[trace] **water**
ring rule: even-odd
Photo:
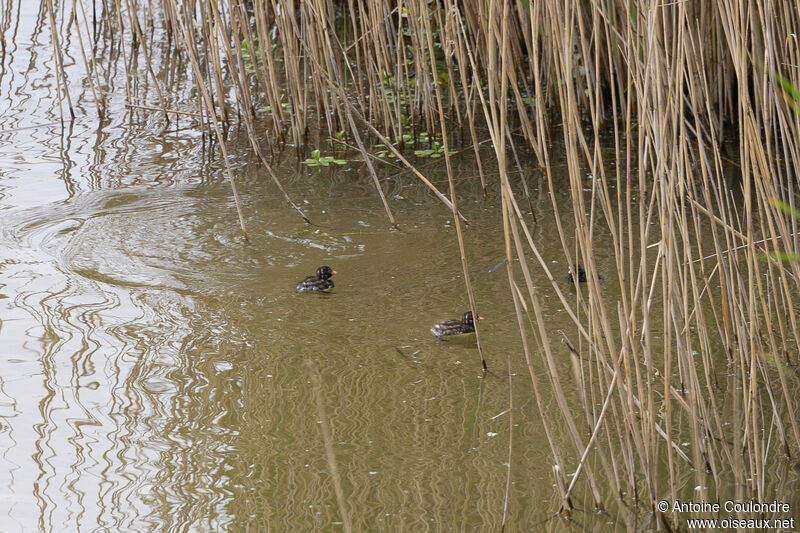
[[[250,242],[242,240],[224,173],[187,139],[174,139],[175,158],[156,134],[148,145],[139,131],[135,170],[124,150],[104,152],[101,168],[72,154],[91,149],[90,123],[80,122],[62,156],[71,168],[69,188],[60,169],[46,164],[53,130],[28,130],[35,139],[14,169],[5,164],[18,153],[13,143],[3,144],[3,221],[0,245],[2,284],[2,468],[10,474],[0,514],[26,530],[112,529],[117,530],[214,530],[271,524],[304,531],[340,520],[319,422],[330,424],[336,461],[354,524],[359,530],[499,522],[504,494],[509,425],[508,402],[507,358],[511,356],[517,406],[513,422],[518,438],[512,464],[517,472],[511,508],[526,521],[540,521],[553,512],[549,453],[540,433],[508,298],[505,267],[488,272],[502,257],[496,195],[485,201],[472,183],[462,185],[463,210],[475,224],[466,237],[483,324],[486,354],[494,374],[483,376],[473,336],[437,343],[427,330],[437,320],[459,316],[467,307],[453,224],[448,210],[410,179],[398,178],[387,186],[401,231],[392,230],[375,194],[355,168],[319,173],[290,164],[281,170],[316,226],[305,225],[243,154],[239,170]],[[293,285],[324,263],[337,269],[333,294],[295,294]],[[131,135],[125,128],[108,129],[111,138]],[[316,391],[309,376],[319,374],[321,388]],[[531,497],[549,504],[530,508]]]
[[[496,191],[486,201],[466,170],[460,170],[462,207],[475,226],[465,233],[492,375],[483,376],[473,336],[436,343],[427,329],[438,320],[460,316],[468,307],[451,213],[418,184],[402,176],[386,184],[401,231],[392,230],[374,190],[355,164],[336,172],[316,172],[287,161],[277,170],[316,226],[303,224],[243,149],[234,155],[251,242],[242,239],[223,169],[192,133],[160,133],[155,127],[108,124],[98,145],[94,121],[81,118],[68,136],[52,125],[3,135],[0,259],[0,350],[2,354],[0,468],[7,473],[1,515],[12,530],[206,530],[278,527],[304,531],[340,521],[319,420],[331,426],[334,456],[355,528],[422,529],[443,524],[499,523],[503,505],[509,432],[507,360],[511,356],[516,398],[514,472],[511,510],[525,523],[535,523],[553,513],[549,452],[542,438],[507,294],[506,267],[487,272],[503,258]],[[337,269],[333,294],[296,294],[293,286],[323,263]],[[320,376],[321,389],[313,388],[312,373]]]
[[[231,160],[240,189],[250,241],[242,238],[223,163],[187,120],[166,128],[158,116],[125,108],[123,78],[108,76],[108,117],[99,121],[72,42],[66,48],[78,120],[61,129],[51,63],[36,13],[21,7],[0,84],[0,494],[2,531],[196,531],[339,530],[346,513],[356,531],[497,530],[502,520],[511,443],[509,518],[512,530],[627,527],[613,515],[594,515],[592,500],[579,489],[573,523],[553,518],[559,507],[553,482],[553,458],[544,434],[522,352],[505,266],[494,268],[504,257],[497,182],[490,152],[485,152],[491,195],[484,199],[472,160],[455,158],[459,206],[473,223],[465,238],[490,373],[482,373],[473,335],[436,343],[428,330],[436,320],[459,317],[468,307],[451,212],[411,176],[383,173],[383,186],[401,230],[392,230],[374,187],[358,162],[319,172],[296,164],[290,153],[276,163],[276,173],[315,225],[307,226],[287,204],[243,142],[231,135]],[[533,238],[560,283],[568,266],[555,233],[550,194],[533,167],[524,169],[537,217]],[[533,271],[551,341],[561,328],[574,337],[574,327],[540,267]],[[325,263],[337,270],[332,294],[296,294],[295,284]],[[596,260],[605,274],[608,302],[617,301],[608,235],[598,226]],[[578,382],[566,347],[553,340],[563,387],[578,406]],[[570,203],[557,145],[553,148],[557,203]],[[548,411],[556,409],[538,352],[533,356]],[[448,191],[441,165],[425,170],[441,191]],[[797,478],[783,472],[775,483],[792,492]],[[691,493],[694,478],[687,476],[678,485]],[[571,214],[564,208],[562,222],[571,235]],[[572,450],[567,435],[556,433],[561,447]],[[336,482],[344,495],[344,509],[335,497]],[[180,75],[174,80],[176,91],[189,83]]]

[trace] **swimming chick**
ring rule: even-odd
[[[570,265],[568,270],[568,274],[565,279],[569,283],[575,283],[576,277],[578,282],[582,283],[586,283],[587,281],[585,269],[578,263],[573,263],[575,264]]]
[[[328,266],[320,266],[317,270],[315,275],[307,277],[298,283],[296,289],[298,291],[324,291],[334,288],[334,282],[328,278],[337,273]]]
[[[468,311],[463,314],[462,320],[445,320],[432,326],[430,330],[433,335],[438,339],[444,336],[457,335],[471,333],[475,331],[474,319],[472,311]],[[484,318],[479,315],[477,320],[481,320]]]

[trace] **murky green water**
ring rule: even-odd
[[[497,180],[487,151],[490,197],[484,200],[472,160],[456,158],[459,206],[474,225],[465,234],[490,374],[482,373],[473,336],[436,343],[428,330],[438,320],[458,317],[468,308],[452,215],[426,188],[407,175],[386,178],[382,184],[402,230],[393,230],[361,163],[319,172],[297,165],[289,155],[275,165],[280,179],[316,225],[306,226],[288,206],[243,142],[232,141],[234,170],[240,185],[250,243],[241,238],[229,183],[216,150],[209,150],[195,129],[175,123],[165,130],[158,116],[126,110],[122,78],[108,77],[109,119],[98,121],[74,55],[70,83],[80,118],[65,130],[59,125],[51,56],[38,57],[47,36],[36,23],[39,14],[21,7],[3,25],[6,37],[16,34],[4,60],[0,88],[0,491],[2,531],[284,531],[339,530],[346,513],[356,531],[497,530],[502,519],[511,442],[510,530],[627,526],[615,516],[594,515],[592,500],[577,494],[575,522],[552,519],[559,506],[553,485],[553,459],[542,429],[522,351],[504,267],[492,270],[504,257]],[[554,230],[550,195],[533,167],[524,170],[538,220],[533,237],[560,280],[568,265]],[[569,319],[540,268],[534,272],[548,328],[571,331]],[[324,263],[338,270],[332,294],[296,294],[295,284]],[[607,235],[598,226],[596,260],[606,274],[608,302],[616,301]],[[566,349],[555,343],[565,390],[578,388]],[[446,192],[443,170],[432,165],[426,173]],[[562,221],[570,234],[571,215],[564,209]],[[568,204],[568,191],[556,191],[560,203]],[[335,496],[337,483],[344,497],[344,509]],[[797,484],[783,472],[779,483]],[[693,478],[678,481],[689,492]],[[554,170],[561,169],[556,145]]]

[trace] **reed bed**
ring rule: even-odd
[[[188,103],[171,96],[151,68],[155,53],[192,68],[198,101],[190,119],[213,132],[224,159],[227,129],[243,123],[255,152],[277,186],[284,190],[267,160],[290,145],[304,158],[320,137],[343,139],[361,154],[392,225],[399,225],[380,186],[370,146],[381,142],[453,211],[471,308],[476,309],[465,248],[450,162],[450,150],[459,138],[476,158],[480,183],[495,179],[501,193],[507,275],[520,335],[520,357],[524,357],[553,458],[554,486],[564,514],[569,515],[578,490],[598,509],[613,508],[621,523],[640,524],[639,509],[660,529],[680,528],[682,516],[656,509],[658,500],[679,500],[681,486],[692,477],[693,500],[780,499],[767,485],[768,473],[796,464],[800,446],[797,406],[800,313],[797,305],[800,264],[773,258],[800,249],[798,220],[775,208],[775,200],[797,208],[800,161],[800,112],[790,87],[800,87],[800,13],[795,2],[576,2],[330,1],[224,0],[219,2],[112,0],[93,2],[91,22],[80,0],[60,11],[48,0],[54,47],[58,48],[56,17],[74,17],[92,90],[100,92],[102,73],[91,49],[103,40],[116,43],[128,66],[127,103],[157,109],[168,119]],[[556,134],[565,146],[572,204],[551,203],[553,211],[574,217],[574,231],[554,223],[567,262],[585,266],[589,281],[569,290],[539,251],[532,233],[537,221],[525,216],[527,187],[510,179],[521,153],[534,154],[545,186],[554,189],[550,150]],[[437,189],[406,155],[410,146],[431,146],[439,142],[449,182],[449,197]],[[576,377],[584,384],[579,408],[568,401],[556,360],[565,345],[576,359]],[[555,337],[540,310],[543,290],[556,294],[572,319]],[[599,278],[593,247],[599,228],[611,234],[615,270]],[[497,175],[485,175],[479,145],[489,138],[497,163]],[[610,301],[603,283],[619,285],[620,298]],[[154,30],[165,33],[169,47],[152,43]],[[544,394],[552,394],[559,410],[546,412]],[[295,202],[284,192],[288,203],[307,221]],[[592,177],[590,194],[584,192],[587,175]]]

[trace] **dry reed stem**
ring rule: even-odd
[[[64,124],[62,105],[62,100],[66,98],[71,120],[75,120],[75,114],[67,83],[59,37],[58,34],[52,0],[47,0],[46,4],[51,36],[51,40],[54,52],[54,60],[56,64],[56,70],[59,114],[61,119],[62,127]],[[64,96],[61,96],[62,92]]]
[[[141,30],[138,18],[136,15],[136,9],[131,5],[130,0],[125,0],[128,7],[127,11],[129,18],[132,31],[134,34],[134,40],[141,49],[144,56],[147,71],[151,77],[163,112],[165,121],[169,123],[169,118],[166,107],[167,103],[160,87],[158,79],[153,70],[151,62],[150,56],[146,42]]]
[[[469,272],[469,268],[459,214],[449,150],[448,132],[447,131],[441,93],[439,83],[434,83],[434,90],[438,115],[443,118],[439,121],[441,131],[443,152],[448,180],[452,210],[460,254],[465,285],[470,306],[473,316],[478,317],[475,299]],[[481,342],[479,321],[476,317],[474,325],[477,346],[483,370],[488,369]],[[429,26],[426,30],[428,51],[431,57],[436,56],[432,38],[432,31]],[[438,81],[437,66],[433,60],[430,64],[432,71],[432,78]]]
[[[103,118],[103,102],[100,97],[102,94],[98,88],[99,83],[97,77],[97,69],[94,48],[90,46],[91,56],[91,69],[86,53],[86,48],[84,44],[83,37],[77,12],[77,0],[73,0],[72,7],[73,20],[76,26],[76,31],[78,38],[82,57],[92,93],[96,109],[99,117]],[[86,23],[86,15],[81,2],[80,6],[84,19],[84,25],[87,26],[88,33],[88,23]]]
[[[247,233],[235,180],[231,167],[224,138],[218,120],[214,111],[211,97],[204,84],[199,81],[203,79],[201,69],[197,58],[191,45],[193,41],[191,36],[180,16],[177,20],[184,42],[189,53],[189,59],[192,66],[193,70],[206,110],[209,114],[219,143],[221,152],[234,197],[237,213],[244,238],[247,239]]]
[[[512,372],[511,359],[507,359],[507,368],[509,399],[508,418],[509,416],[508,431],[508,441],[507,470],[505,491],[503,503],[503,510],[501,524],[501,532],[504,531],[507,521],[511,483],[513,447],[514,409],[513,393]]]
[[[333,444],[333,440],[329,422],[325,412],[322,395],[322,383],[321,378],[311,360],[306,359],[306,363],[315,397],[320,430],[325,450],[327,465],[329,470],[345,532],[352,532],[352,525],[347,505],[342,487],[341,477],[338,470]]]
[[[125,85],[126,99],[127,103],[131,103],[133,96],[131,92],[130,79],[132,76],[128,70],[128,58],[127,53],[126,40],[124,37],[124,27],[122,19],[121,10],[119,4],[120,0],[114,0],[114,9],[116,13],[116,21],[118,29],[120,33],[120,47],[122,52],[122,56],[126,71],[125,74]],[[108,17],[114,16],[109,12],[106,13]],[[174,3],[174,0],[168,0],[168,3]],[[174,8],[176,12],[178,8]]]
[[[286,191],[269,163],[267,162],[257,141],[257,136],[252,114],[245,111],[242,115],[248,134],[248,138],[252,148],[278,189],[283,195],[288,204],[297,212],[306,223],[311,224],[310,220],[295,202],[291,198]],[[232,63],[230,49],[227,43],[230,42],[229,36],[224,34],[224,25],[221,20],[219,11],[215,9],[212,2],[211,7],[213,14],[215,25],[226,45],[223,47],[228,59],[229,64]],[[240,86],[245,84],[235,84],[237,98],[246,110],[253,109],[249,95],[240,91]],[[235,29],[231,31],[233,38],[233,49],[237,50],[241,49]],[[239,74],[243,75],[245,69],[240,56],[240,60],[237,66]]]

